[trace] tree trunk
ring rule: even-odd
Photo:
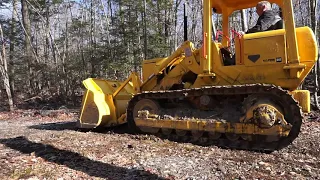
[[[247,20],[246,11],[244,8],[242,11],[241,9],[241,13],[242,25],[242,31],[245,32],[248,30],[248,24]]]
[[[33,69],[32,67],[33,63],[32,56],[31,37],[30,38],[31,32],[31,25],[29,16],[28,7],[26,0],[21,0],[21,4],[22,8],[21,7],[22,12],[23,24],[25,31],[24,30],[25,38],[24,46],[25,48],[25,55],[24,57],[27,62],[28,68],[28,77],[29,93],[30,93],[34,92],[32,91],[34,87],[33,80]]]
[[[96,76],[96,61],[95,52],[96,48],[95,37],[95,5],[94,0],[91,0],[90,3],[90,51],[91,55],[90,59],[91,65],[91,76],[94,77]]]
[[[317,9],[317,0],[311,0],[309,1],[310,5],[310,13],[311,27],[313,31],[316,35],[317,38],[317,21],[316,17]],[[318,82],[318,73],[319,61],[315,62],[317,63],[314,68],[314,87],[315,85],[314,91],[315,89],[314,95],[314,99],[315,105],[317,110],[319,110],[320,108],[318,100],[318,96],[317,95],[319,83]]]
[[[6,41],[3,36],[3,33],[1,23],[0,25],[0,40],[2,48],[0,58],[0,71],[3,79],[4,87],[5,87],[8,99],[8,102],[10,111],[13,111],[14,109],[14,107],[12,95],[10,86],[10,82],[9,78],[7,62],[6,57],[6,52],[5,47]]]
[[[170,13],[169,15],[170,11],[168,10],[167,3],[165,7],[165,8],[164,25],[164,32],[165,42],[166,46],[169,46],[170,45],[169,38],[169,33],[170,19],[170,15],[169,17]],[[168,56],[170,53],[170,49],[168,48],[163,52],[165,52],[165,56]]]
[[[45,28],[45,41],[46,43],[44,49],[44,59],[45,57],[44,62],[46,63],[50,61],[48,61],[49,57],[50,41],[49,42],[50,36],[49,32],[50,30],[50,25],[49,10],[50,10],[49,5],[49,1],[47,0],[45,2],[46,11],[45,14],[46,21]]]
[[[14,97],[15,81],[14,82],[15,77],[14,64],[14,55],[15,51],[16,35],[16,22],[18,21],[17,18],[17,0],[14,0],[12,1],[13,5],[12,17],[11,24],[10,43],[10,47],[9,60],[10,67],[9,68],[10,72],[9,76],[11,80],[10,83],[11,90],[12,96],[13,97]]]
[[[108,45],[109,47],[111,43],[110,41],[111,37],[110,39],[110,26],[109,28],[110,24],[109,10],[110,12],[109,7],[108,5],[107,8],[108,8],[107,12],[104,4],[102,0],[100,0],[100,3],[102,7],[102,9],[104,13],[106,21],[106,33]]]
[[[84,54],[84,37],[83,28],[79,28],[78,30],[80,37],[79,36],[80,40],[80,43],[78,43],[79,49],[78,49],[81,56],[82,68],[82,77],[84,77],[88,74],[87,69],[87,67]],[[81,10],[81,15],[80,15],[81,17],[80,22],[81,26],[83,25],[84,21],[84,8],[82,5]]]
[[[175,10],[174,14],[174,18],[175,20],[174,19],[175,30],[174,45],[174,49],[175,51],[178,47],[178,8],[182,0],[176,0],[175,7],[174,12]]]
[[[62,95],[66,97],[68,92],[68,84],[66,83],[68,78],[66,72],[66,58],[67,60],[69,56],[68,53],[69,48],[68,47],[68,41],[69,35],[68,28],[68,9],[69,5],[67,4],[66,3],[65,10],[65,15],[66,19],[65,24],[65,36],[63,49],[62,62],[62,74],[63,78],[61,79],[61,83],[59,88]]]
[[[146,20],[147,22],[146,17],[146,0],[144,0],[144,8],[143,15],[144,31],[144,57],[142,58],[147,59],[147,37],[148,39],[147,34],[147,27]]]
[[[305,22],[304,16],[305,16],[303,13],[303,12],[305,9],[306,8],[302,6],[301,0],[300,0],[296,3],[298,3],[299,9],[301,20],[303,26],[305,26],[306,23]]]
[[[156,1],[157,7],[157,23],[158,27],[157,25],[158,33],[159,37],[163,37],[163,31],[162,24],[163,26],[162,21],[162,14],[160,8],[160,3],[163,3],[159,1]],[[162,38],[159,38],[159,44],[162,44]]]

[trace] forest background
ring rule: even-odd
[[[132,1],[124,0],[0,0],[0,100],[5,103],[1,109],[10,110],[26,104],[32,104],[41,108],[48,104],[53,108],[63,105],[79,106],[84,88],[81,81],[89,77],[108,79],[125,80],[133,70],[141,74],[141,62],[145,59],[169,56],[184,40],[183,12],[185,5],[188,18],[188,38],[197,47],[201,47],[202,37],[202,0],[138,0]],[[320,12],[318,0],[293,0],[296,27],[307,26],[311,27],[319,40],[320,29],[318,25]],[[244,31],[254,25],[258,17],[254,7],[231,14],[230,28],[239,31]],[[303,87],[310,90],[314,97],[314,107],[318,107],[318,83],[319,65],[316,65]],[[213,16],[215,29],[221,29],[221,15],[215,14]],[[277,6],[273,4],[273,8],[277,10]]]

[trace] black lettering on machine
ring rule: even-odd
[[[275,59],[264,59],[263,62],[275,62]]]

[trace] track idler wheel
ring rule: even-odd
[[[261,128],[270,128],[277,123],[283,124],[283,125],[288,123],[284,120],[284,116],[282,110],[277,104],[267,97],[262,96],[252,95],[247,98],[244,102],[244,109],[245,115],[246,116],[242,117],[241,122],[246,123],[253,123],[260,127]]]
[[[148,116],[148,114],[158,114],[160,107],[160,105],[155,101],[148,99],[143,99],[139,101],[135,104],[133,111],[133,116],[135,119],[138,115],[147,118]],[[154,134],[158,133],[160,129],[158,128],[142,126],[137,127],[142,131],[147,133],[151,133]]]
[[[255,123],[260,127],[263,128],[268,128],[272,127],[275,123],[277,119],[276,118],[276,111],[277,111],[273,106],[267,105],[262,106],[258,107],[253,111]]]
[[[260,127],[261,128],[270,128],[276,124],[278,123],[283,124],[287,124],[287,122],[285,121],[282,109],[269,97],[256,95],[250,95],[244,102],[244,110],[246,114],[242,119],[241,122],[246,123],[253,123]],[[270,135],[265,137],[265,141],[268,142],[272,142],[279,141],[280,137],[277,135]],[[252,135],[240,135],[243,139],[248,141],[252,141]]]

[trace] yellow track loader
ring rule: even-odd
[[[299,134],[304,114],[310,112],[310,92],[306,90],[297,90],[312,69],[318,58],[318,49],[314,33],[309,27],[295,27],[293,7],[291,0],[271,0],[270,3],[276,3],[282,10],[284,28],[280,29],[241,35],[234,37],[234,55],[230,50],[230,37],[229,16],[236,11],[256,6],[259,0],[203,0],[203,43],[201,48],[196,49],[190,41],[186,41],[174,52],[169,57],[144,60],[142,64],[142,78],[134,71],[125,82],[90,78],[82,81],[87,90],[83,98],[80,118],[77,125],[81,128],[111,127],[127,123],[131,131],[156,134],[166,137],[205,144],[215,144],[222,146],[252,150],[276,150],[288,146]],[[213,40],[212,23],[212,13],[218,13],[222,15],[222,31],[223,37],[221,42]],[[234,58],[234,63],[229,63],[230,57]]]

